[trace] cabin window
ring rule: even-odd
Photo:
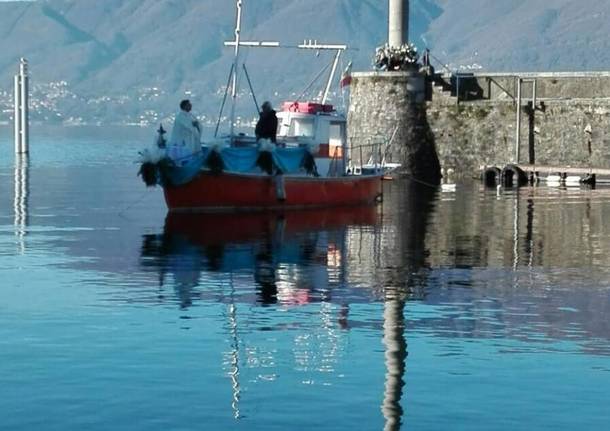
[[[289,132],[289,136],[302,137],[314,137],[314,121],[311,119],[293,119],[290,128]]]
[[[329,129],[329,146],[342,146],[342,142],[344,134],[343,125],[340,123],[331,123]]]

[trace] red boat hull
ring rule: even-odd
[[[352,176],[331,178],[297,177],[284,176],[285,200],[278,199],[275,177],[256,175],[228,174],[224,173],[216,175],[204,172],[186,185],[164,187],[165,200],[170,211],[204,211],[251,210],[314,208],[369,204],[376,202],[381,193],[381,176]]]

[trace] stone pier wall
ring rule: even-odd
[[[415,72],[375,72],[373,73],[357,73],[353,75],[350,107],[348,118],[349,127],[348,136],[353,163],[359,164],[361,154],[365,164],[372,153],[378,157],[380,147],[382,152],[387,144],[391,140],[386,160],[403,163],[403,173],[411,175],[425,181],[438,182],[440,175],[440,168],[434,145],[434,140],[426,117],[426,93],[425,76]]]
[[[610,100],[568,100],[545,101],[542,110],[539,103],[532,119],[532,111],[527,105],[522,107],[520,138],[520,162],[562,166],[610,168]],[[428,104],[427,117],[434,136],[441,167],[453,170],[464,175],[478,175],[482,166],[502,166],[515,161],[517,105],[511,102],[469,102],[451,106],[432,103]]]
[[[537,97],[543,99],[581,99],[606,98],[610,97],[610,72],[550,73],[521,73],[517,74],[503,73],[485,73],[459,74],[461,100],[478,99],[497,100],[517,98],[518,77],[523,79],[522,90],[523,97],[531,97],[533,87],[532,80],[536,80],[536,87]],[[445,80],[449,80],[456,87],[458,76],[444,77]]]
[[[451,169],[459,176],[478,176],[483,166],[502,166],[515,162],[516,126],[517,121],[516,84],[519,78],[526,80],[522,85],[521,125],[520,134],[520,163],[581,167],[610,168],[610,73],[493,74],[460,75],[457,87],[455,77],[423,81],[420,74],[380,73],[355,74],[349,117],[349,137],[352,144],[388,139],[398,125],[398,132],[392,156],[404,162],[409,173],[419,173],[434,170],[433,156],[418,157],[421,151],[437,153],[443,171]],[[531,105],[532,79],[537,81],[537,104],[534,112]],[[460,93],[459,104],[457,96],[458,89]]]

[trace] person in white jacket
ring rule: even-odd
[[[195,116],[191,113],[192,105],[189,100],[183,100],[180,104],[180,110],[176,116],[169,142],[168,152],[170,157],[176,161],[188,159],[191,156],[201,151],[201,126]]]

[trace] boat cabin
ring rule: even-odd
[[[338,176],[344,173],[347,137],[345,116],[337,112],[332,105],[307,102],[284,102],[281,111],[277,113],[278,121],[277,141],[288,146],[312,146],[318,171],[323,176]]]

